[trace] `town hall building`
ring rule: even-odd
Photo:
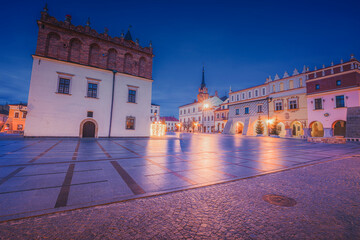
[[[49,15],[47,6],[41,13],[41,18],[37,22],[39,28],[36,51],[33,56],[33,62],[28,102],[28,110],[27,121],[24,135],[28,137],[127,137],[131,136],[146,137],[150,135],[150,116],[152,85],[152,65],[153,53],[151,44],[147,47],[140,46],[138,39],[134,41],[129,31],[119,37],[111,37],[105,27],[104,33],[99,33],[90,26],[89,19],[85,26],[75,25],[71,21],[71,15],[66,15],[65,21],[60,21]]]

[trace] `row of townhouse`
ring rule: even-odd
[[[232,134],[257,135],[256,127],[259,123],[264,127],[263,135],[269,134],[271,128],[276,128],[278,133],[282,137],[324,137],[341,136],[359,140],[360,136],[360,62],[352,55],[350,60],[346,62],[342,61],[338,64],[325,67],[311,71],[304,67],[303,71],[300,73],[295,69],[291,76],[286,72],[281,79],[277,74],[274,79],[268,78],[264,84],[249,88],[231,92],[229,93],[228,114],[228,120],[224,129],[224,133]]]
[[[197,132],[212,133],[220,131],[219,127],[220,125],[214,123],[220,120],[218,117],[216,120],[216,113],[219,108],[224,107],[225,103],[228,102],[228,98],[226,96],[222,97],[218,96],[217,92],[212,96],[209,95],[205,82],[204,70],[203,68],[202,77],[202,81],[200,87],[198,91],[197,99],[191,103],[183,105],[179,107],[179,127],[180,131],[185,132]]]

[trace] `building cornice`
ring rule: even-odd
[[[38,55],[32,54],[33,59],[42,59],[47,60],[53,62],[60,62],[64,64],[75,66],[80,66],[84,68],[100,71],[105,72],[113,72],[113,70],[109,69],[105,69],[93,66],[72,62],[70,62],[53,58],[49,57],[46,57]],[[116,72],[117,75],[121,75],[134,78],[145,81],[152,82],[155,80],[151,79],[150,79],[133,75],[119,72]]]
[[[346,71],[342,72],[329,75],[325,76],[318,77],[314,79],[312,79],[306,80],[306,84],[307,83],[311,82],[325,79],[333,77],[341,76],[342,75],[351,73],[356,72],[360,73],[360,69],[353,69]]]
[[[352,92],[353,91],[360,90],[360,86],[349,86],[351,87],[346,87],[334,90],[335,89],[324,91],[313,93],[306,94],[307,97],[312,97],[317,96],[328,95],[332,93],[346,92],[350,92],[349,91],[350,88]]]

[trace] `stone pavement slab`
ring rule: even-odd
[[[253,137],[200,134],[181,134],[176,137],[156,139],[139,139],[135,138],[123,139],[48,139],[44,138],[36,139],[0,139],[0,220],[5,220],[114,202],[214,184],[290,169],[300,166],[349,157],[360,154],[360,145],[355,143],[348,143],[344,145],[330,145],[309,143],[305,141],[263,137],[259,138]]]
[[[0,223],[1,239],[141,239],[298,239],[360,239],[360,233],[360,157],[350,157],[339,160],[324,162],[251,178],[199,188],[170,193],[162,195],[93,207],[4,222]],[[264,195],[274,194],[294,199],[296,204],[290,207],[274,205],[264,201]]]

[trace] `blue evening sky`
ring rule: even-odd
[[[126,31],[129,24],[133,26],[131,31],[133,38],[139,38],[141,46],[147,46],[152,39],[155,57],[153,63],[153,103],[161,104],[161,115],[178,115],[178,106],[191,102],[195,99],[201,80],[201,70],[204,63],[206,83],[211,95],[217,90],[223,96],[231,84],[233,91],[263,83],[269,74],[273,77],[277,72],[281,77],[286,70],[291,74],[295,67],[300,71],[305,63],[311,70],[315,66],[330,65],[331,61],[338,63],[341,58],[348,60],[353,52],[357,58],[360,54],[360,17],[359,13],[360,1],[315,1],[254,1],[174,0],[98,1],[52,0],[48,2],[49,14],[63,21],[66,14],[72,15],[74,25],[84,25],[89,16],[91,20],[91,26],[101,33],[106,26],[111,36],[119,36],[122,30]],[[7,1],[2,3],[0,19],[1,32],[0,45],[0,104],[21,102],[26,102],[30,80],[32,61],[31,54],[35,53],[37,34],[37,26],[36,22],[46,1]]]

